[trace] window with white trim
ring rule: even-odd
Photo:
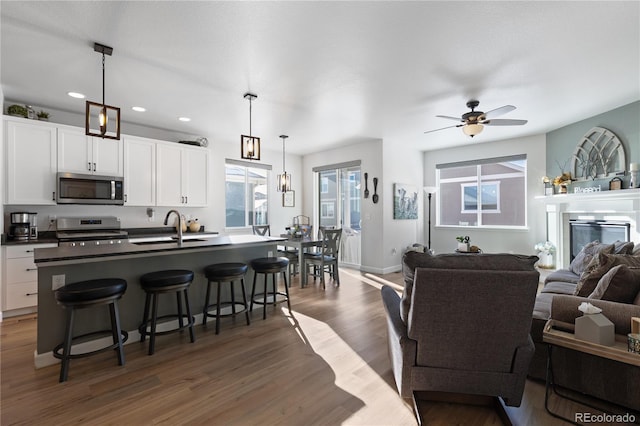
[[[321,177],[320,180],[320,191],[323,195],[324,194],[329,192],[329,181],[328,177]]]
[[[513,156],[443,164],[437,164],[436,169],[438,207],[436,219],[438,226],[495,227],[500,228],[527,227],[526,166],[526,155]]]
[[[245,227],[256,225],[268,225],[268,183],[270,170],[266,168],[246,166],[237,161],[228,161],[225,165],[225,209],[226,217],[225,224],[226,228]]]
[[[335,217],[335,202],[322,202],[321,205],[321,218],[326,219],[331,219]]]

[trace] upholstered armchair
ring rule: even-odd
[[[413,280],[410,289],[405,288],[404,301],[390,286],[382,286],[382,296],[387,315],[389,352],[396,384],[400,395],[410,399],[415,391],[420,391],[501,397],[507,406],[520,406],[528,368],[535,348],[529,334],[539,275],[532,266],[537,258],[511,255],[463,255],[443,259],[432,255],[426,263],[435,263],[436,268],[416,268],[409,272]]]

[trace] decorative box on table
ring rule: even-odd
[[[606,346],[612,346],[615,342],[615,337],[614,324],[600,312],[596,314],[586,314],[581,317],[576,318],[575,323],[575,338]]]

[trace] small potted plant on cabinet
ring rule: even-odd
[[[9,106],[7,110],[8,114],[12,116],[17,116],[27,118],[28,112],[27,108],[23,106],[15,104],[10,106]]]
[[[48,121],[49,117],[49,113],[41,110],[37,114],[37,119],[41,121]]]

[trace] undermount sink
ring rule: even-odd
[[[179,236],[175,235],[158,235],[154,236],[140,237],[135,237],[129,238],[129,243],[136,245],[146,245],[157,244],[172,243],[177,242]],[[202,242],[207,240],[218,236],[218,233],[203,233],[199,234],[183,234],[183,243],[192,242]]]

